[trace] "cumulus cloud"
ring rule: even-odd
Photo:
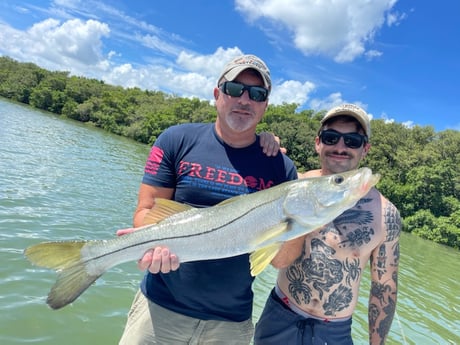
[[[219,46],[214,53],[207,55],[203,55],[195,53],[185,52],[180,53],[177,59],[178,64],[186,69],[191,70],[202,73],[208,76],[214,76],[217,80],[219,72],[223,69],[226,62],[244,53],[237,47],[229,48],[225,49]]]
[[[108,83],[122,85],[126,87],[140,87],[146,89],[162,89],[186,97],[196,97],[209,100],[213,98],[212,92],[217,83],[218,77],[226,62],[243,53],[238,47],[225,49],[220,47],[210,55],[202,55],[183,51],[177,56],[175,67],[166,67],[160,64],[146,65],[136,68],[129,64],[123,64],[112,69],[109,73],[105,74],[104,78]],[[292,80],[286,80],[274,85],[270,98],[270,104],[295,103],[301,105],[305,104],[309,99],[309,95],[314,91],[316,86],[308,81],[303,83]]]
[[[375,0],[371,1],[365,0],[344,1],[324,0],[320,1],[312,0],[236,0],[237,9],[248,21],[253,23],[260,22],[262,27],[267,28],[267,33],[274,26],[280,25],[287,29],[296,48],[300,50],[306,55],[325,55],[333,57],[336,62],[350,62],[366,53],[367,49],[366,45],[371,45],[376,32],[385,24],[393,25],[400,20],[404,19],[404,16],[391,11],[397,0]]]
[[[205,55],[182,47],[183,39],[176,34],[167,32],[156,26],[130,16],[107,3],[96,1],[66,0],[53,0],[49,9],[28,4],[22,11],[43,12],[51,18],[37,22],[25,30],[20,30],[0,22],[0,54],[9,56],[20,61],[32,62],[47,69],[68,71],[72,74],[101,79],[110,84],[154,90],[160,90],[182,96],[213,100],[212,90],[225,63],[243,52],[239,47],[220,47]],[[236,8],[248,21],[262,28],[269,38],[278,44],[289,42],[306,55],[324,55],[332,57],[338,62],[350,61],[361,56],[371,59],[378,58],[383,53],[369,47],[376,32],[384,25],[396,25],[404,16],[391,10],[397,0],[362,0],[337,2],[332,0],[315,1],[311,0],[235,0]],[[270,98],[271,104],[296,103],[301,108],[307,106],[318,110],[327,109],[344,101],[340,93],[333,93],[323,100],[311,98],[318,86],[301,76],[300,80],[275,80]],[[137,54],[136,62],[122,55],[129,53],[128,44],[133,50],[146,48]],[[117,51],[117,46],[124,45]]]
[[[45,68],[53,70],[62,70],[64,65],[71,73],[87,75],[89,70],[105,70],[108,66],[108,61],[103,57],[101,38],[109,36],[110,30],[107,24],[92,20],[83,21],[79,19],[73,19],[62,23],[58,20],[50,18],[35,24],[25,31],[16,30],[4,24],[0,25],[0,39],[1,45],[0,52],[13,58],[23,61],[33,62]]]
[[[299,106],[304,104],[310,99],[310,95],[315,89],[315,84],[311,82],[306,82],[302,83],[298,81],[290,80],[289,81],[285,81],[280,84],[274,86],[272,94],[270,96],[270,103],[275,104],[281,104],[284,102],[289,104],[294,103],[299,105]]]
[[[346,102],[344,99],[343,101],[342,94],[339,92],[335,93],[333,93],[322,99],[318,99],[316,98],[311,100],[310,104],[312,108],[318,111],[322,110],[326,110],[339,105]]]

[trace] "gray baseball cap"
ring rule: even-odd
[[[217,82],[220,82],[224,77],[226,81],[232,81],[242,72],[247,69],[253,69],[257,71],[261,76],[263,80],[265,86],[269,91],[271,88],[271,83],[270,72],[266,64],[258,57],[254,55],[243,55],[235,58],[228,63],[227,63],[219,77]]]
[[[345,115],[350,116],[356,119],[361,125],[367,137],[370,138],[371,130],[369,117],[365,111],[361,108],[353,104],[343,104],[329,110],[325,115],[321,121],[322,126],[327,120],[340,115]]]

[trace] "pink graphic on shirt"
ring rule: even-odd
[[[153,146],[148,157],[145,168],[145,172],[153,175],[157,175],[159,167],[163,159],[164,151],[158,147],[154,146]]]
[[[251,176],[247,176],[245,179],[246,185],[251,188],[254,189],[257,187],[258,183],[257,179],[255,177]]]
[[[217,167],[203,166],[198,163],[183,161],[181,161],[177,174],[180,176],[186,176],[193,178],[225,185],[230,186],[246,186],[255,190],[260,190],[269,188],[274,185],[273,181],[266,181],[262,178],[257,178],[253,176],[242,177],[239,173],[232,171],[216,168]]]

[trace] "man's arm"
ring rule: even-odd
[[[117,230],[117,235],[120,236],[132,232],[137,228],[144,225],[144,219],[146,215],[153,207],[155,198],[172,199],[174,191],[174,189],[170,188],[156,187],[145,184],[141,184],[138,195],[138,203],[133,218],[133,228]],[[179,259],[175,254],[171,253],[168,248],[156,247],[147,251],[144,255],[138,262],[138,267],[140,270],[144,270],[148,269],[151,273],[156,273],[160,272],[165,273],[175,270],[179,267]]]
[[[368,310],[369,330],[369,341],[371,345],[384,344],[388,335],[396,309],[398,282],[398,269],[400,252],[399,249],[399,240],[401,228],[401,221],[399,213],[393,204],[384,199],[382,202],[384,208],[382,225],[386,236],[385,240],[371,253],[371,287]]]
[[[302,236],[295,239],[286,242],[281,246],[280,250],[272,260],[271,264],[274,268],[279,269],[285,268],[289,266],[296,259],[301,255],[305,239],[305,236]]]
[[[296,259],[302,254],[303,247],[306,235],[294,239],[286,242],[285,242],[280,249],[280,250],[271,262],[271,265],[277,269],[286,268]],[[298,177],[303,178],[316,177],[321,176],[321,169],[311,170],[301,174],[299,172]]]
[[[172,188],[157,187],[149,185],[142,183],[139,189],[138,196],[138,201],[136,209],[134,213],[133,219],[133,223],[134,227],[139,227],[144,225],[144,219],[147,213],[151,210],[154,205],[155,198],[172,199],[174,191],[174,189]]]

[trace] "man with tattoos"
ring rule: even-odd
[[[374,188],[353,207],[319,230],[285,244],[272,263],[279,271],[276,285],[269,296],[262,314],[256,326],[254,345],[335,344],[353,344],[351,333],[352,315],[358,301],[359,286],[368,260],[370,261],[371,283],[368,311],[370,344],[384,344],[389,331],[396,308],[399,253],[399,239],[401,227],[399,212],[393,204]],[[307,172],[301,177],[308,177],[340,173],[357,168],[370,149],[370,123],[368,115],[360,108],[352,104],[345,104],[328,111],[321,122],[321,127],[315,140],[315,147],[320,159],[321,169]]]

